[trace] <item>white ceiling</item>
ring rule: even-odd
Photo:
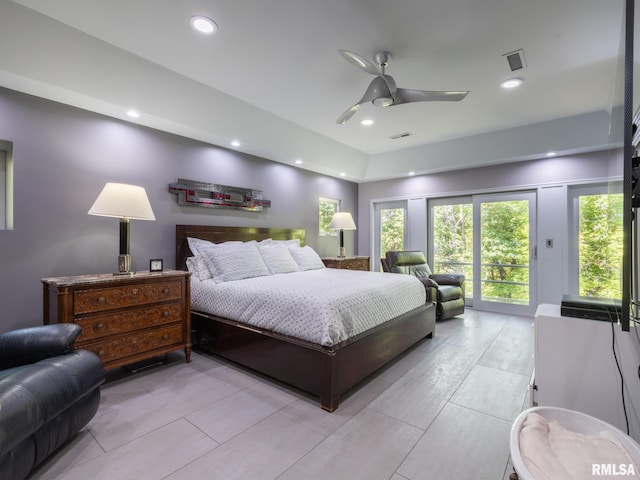
[[[617,95],[623,0],[109,0],[0,0],[0,85],[124,119],[125,108],[138,108],[143,116],[135,122],[224,146],[236,138],[243,144],[237,149],[288,164],[302,158],[304,168],[331,175],[346,173],[346,178],[357,182],[404,176],[409,170],[424,173],[533,158],[552,150],[570,152],[602,149],[608,142],[608,115]],[[367,103],[344,126],[334,123],[341,113],[358,100],[373,77],[355,68],[336,53],[339,48],[355,51],[370,59],[379,50],[393,55],[387,71],[402,88],[433,90],[471,90],[462,102],[425,102],[382,108]],[[219,26],[218,34],[206,37],[191,30],[188,19],[195,14],[213,18]],[[512,73],[503,54],[523,48],[527,64],[525,69]],[[500,90],[499,82],[514,74],[526,80],[521,88],[511,91]],[[373,127],[359,125],[363,117],[375,120]],[[388,137],[410,131],[410,136],[396,141]]]

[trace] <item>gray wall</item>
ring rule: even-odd
[[[42,287],[40,279],[45,277],[110,272],[117,270],[118,240],[118,219],[86,215],[88,210],[107,181],[136,184],[145,187],[157,221],[131,221],[131,250],[134,270],[148,269],[149,258],[164,258],[166,267],[174,267],[174,224],[189,224],[305,228],[307,243],[324,256],[337,255],[338,237],[318,237],[318,196],[342,200],[342,210],[351,211],[357,223],[357,184],[309,172],[302,169],[154,130],[5,89],[0,88],[0,140],[13,142],[15,227],[12,231],[0,231],[0,305],[0,331],[42,323]],[[168,184],[182,178],[263,190],[265,198],[272,201],[272,207],[259,212],[251,212],[178,206],[175,195],[168,193]],[[357,239],[357,231],[344,236],[348,251],[353,252]]]

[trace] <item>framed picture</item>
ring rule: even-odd
[[[150,262],[150,266],[149,270],[152,272],[159,272],[163,271],[163,260],[161,259],[151,259]]]

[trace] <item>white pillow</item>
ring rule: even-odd
[[[288,240],[272,240],[271,242],[273,246],[282,246],[286,247],[293,246],[300,246],[300,239],[290,239]]]
[[[212,278],[212,274],[204,263],[201,257],[197,257],[187,257],[186,262],[187,270],[196,276],[201,280],[204,280]]]
[[[291,246],[300,246],[300,239],[277,240],[271,238],[267,238],[257,243],[261,246],[267,246],[265,245],[275,246],[282,246],[286,247]]]
[[[302,247],[296,246],[290,246],[288,248],[292,256],[298,265],[299,270],[304,271],[325,268],[324,264],[319,256],[311,247],[307,246]]]
[[[248,242],[244,243],[233,243],[217,244],[212,247],[201,250],[202,258],[212,274],[213,278],[216,283],[269,275],[269,271],[261,257],[257,247],[256,242]]]
[[[207,248],[216,245],[212,242],[192,237],[188,237],[188,244],[191,251],[192,255],[196,256],[199,255],[199,248]]]
[[[261,241],[258,245],[258,249],[261,256],[271,274],[289,273],[298,271],[298,265],[287,248],[287,247],[270,244],[263,245]]]

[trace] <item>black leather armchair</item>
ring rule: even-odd
[[[383,270],[387,272],[409,274],[414,275],[420,279],[427,289],[434,288],[436,292],[435,299],[437,309],[436,319],[441,320],[464,313],[464,300],[465,296],[464,285],[465,279],[464,275],[454,274],[433,274],[422,251],[388,251],[382,259]]]
[[[11,331],[0,335],[0,479],[24,479],[32,470],[73,436],[91,420],[98,409],[100,398],[100,387],[106,377],[102,363],[96,355],[86,350],[73,350],[73,343],[82,330],[77,324],[54,324]]]

